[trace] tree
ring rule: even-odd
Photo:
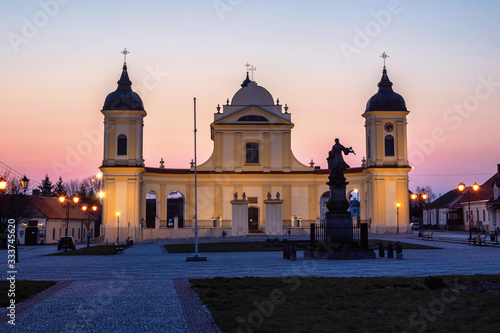
[[[41,185],[38,186],[38,188],[41,192],[41,195],[45,197],[52,197],[53,193],[53,190],[54,186],[50,180],[48,175],[46,174],[45,178],[42,181]]]
[[[53,191],[54,195],[58,197],[62,195],[67,196],[67,192],[65,184],[63,182],[62,177],[59,177],[59,179],[55,185]]]
[[[82,182],[80,186],[80,188],[78,192],[77,191],[77,195],[80,199],[80,202],[85,203],[87,203],[88,202],[87,189],[84,183]]]

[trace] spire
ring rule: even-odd
[[[248,86],[249,83],[252,82],[249,78],[249,73],[247,70],[246,77],[246,78],[241,85],[241,87],[245,87]]]
[[[386,69],[384,65],[382,77],[380,81],[377,85],[379,88],[379,92],[383,91],[384,92],[392,92],[393,90],[392,88],[393,84],[388,77]]]
[[[132,91],[131,87],[132,83],[129,78],[127,70],[127,66],[125,63],[123,66],[123,70],[120,78],[118,82],[117,80],[118,87],[117,90],[123,90]]]

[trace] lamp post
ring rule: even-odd
[[[121,213],[119,212],[121,211],[116,211],[116,213],[115,213],[117,217],[117,238],[116,242],[119,243],[119,218]]]
[[[91,239],[90,230],[90,213],[86,211],[90,208],[86,205],[84,205],[83,207],[82,205],[82,210],[88,214],[88,221],[86,225],[87,229],[87,247],[90,247],[90,237]],[[94,204],[91,208],[94,212],[97,210],[97,206],[95,205]],[[82,231],[83,233],[83,230]]]
[[[67,199],[64,195],[61,195],[58,199],[61,204],[62,207],[66,209],[66,225],[65,236],[68,236],[69,216],[70,208],[75,208],[79,201],[79,197],[75,195],[71,199]],[[65,249],[65,253],[67,251],[66,247]]]
[[[414,201],[418,199],[422,199],[424,206],[426,203],[427,198],[428,200],[428,195],[425,193],[418,194],[414,193],[411,194],[411,199]],[[430,215],[428,211],[427,215],[429,224],[430,226]],[[422,217],[422,223],[423,221],[423,215]],[[423,225],[422,226],[423,228]]]
[[[399,234],[399,209],[401,205],[401,203],[399,202],[396,203],[397,211],[397,234]]]
[[[470,191],[473,190],[477,192],[480,188],[478,184],[476,183],[475,183],[471,186],[466,187],[464,183],[460,183],[458,186],[459,191],[463,192],[467,190],[468,208],[467,214],[469,225],[469,240],[473,239],[472,238],[471,220],[473,219],[473,214],[470,213]]]

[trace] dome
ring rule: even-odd
[[[264,88],[260,86],[255,82],[249,80],[247,72],[247,76],[241,87],[232,98],[231,105],[274,105],[274,100],[271,94]]]
[[[404,100],[402,96],[394,92],[392,88],[393,83],[389,79],[386,70],[384,66],[382,78],[380,82],[378,83],[379,91],[368,100],[366,107],[366,112],[371,111],[407,111],[406,105]]]
[[[131,87],[132,83],[128,76],[127,70],[127,66],[124,64],[122,74],[118,82],[118,87],[116,91],[110,93],[106,98],[104,103],[103,110],[137,110],[144,111],[143,101],[137,93],[133,92]]]

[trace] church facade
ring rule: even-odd
[[[329,189],[327,185],[329,170],[304,164],[296,159],[291,149],[292,116],[287,107],[279,104],[266,89],[249,79],[248,75],[230,101],[218,108],[210,127],[214,148],[210,159],[196,166],[197,178],[196,190],[194,163],[188,169],[172,169],[161,167],[145,167],[143,156],[144,119],[147,115],[139,95],[133,92],[125,63],[117,90],[107,95],[102,112],[105,126],[103,163],[100,168],[103,174],[103,234],[108,241],[125,240],[128,236],[137,239],[194,237],[195,195],[197,191],[197,218],[200,236],[242,236],[255,233],[268,235],[307,234],[311,223],[322,223]],[[367,157],[362,166],[346,169],[347,195],[357,192],[360,204],[359,211],[360,219],[369,222],[371,232],[395,232],[398,225],[400,231],[406,231],[408,224],[408,173],[411,169],[407,159],[407,110],[403,98],[394,92],[384,65],[382,79],[378,84],[379,90],[368,102],[364,113]],[[333,138],[323,138],[333,142]]]

